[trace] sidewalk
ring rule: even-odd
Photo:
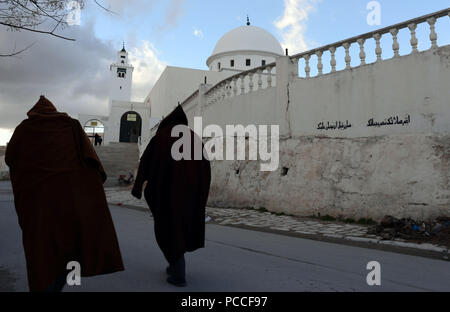
[[[428,252],[437,253],[439,258],[445,260],[449,259],[450,252],[447,247],[426,243],[419,244],[408,242],[402,239],[386,240],[379,236],[367,234],[368,226],[351,224],[347,224],[339,222],[327,222],[310,218],[306,218],[282,215],[278,215],[268,212],[246,209],[213,208],[207,207],[206,212],[207,216],[212,217],[210,223],[213,223],[225,226],[233,226],[268,232],[275,232],[284,235],[296,236],[304,238],[337,242],[358,243],[367,245],[367,247],[393,247],[413,249]],[[130,189],[124,188],[105,188],[107,199],[109,203],[115,205],[132,207],[148,211],[148,206],[144,199],[139,200],[131,196]]]

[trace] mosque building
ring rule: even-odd
[[[274,62],[277,57],[283,55],[283,50],[277,39],[269,32],[259,27],[251,25],[247,17],[247,25],[235,28],[224,35],[217,43],[211,55],[206,61],[209,70],[204,70],[167,66],[143,102],[131,102],[131,95],[134,66],[130,64],[125,46],[117,53],[117,60],[110,65],[110,81],[108,111],[108,116],[86,115],[79,115],[79,120],[90,137],[96,133],[102,135],[104,144],[119,142],[137,143],[141,138],[147,140],[150,135],[151,128],[161,119],[173,110],[177,103],[182,102],[198,89],[199,85],[205,82],[212,85],[237,73]]]

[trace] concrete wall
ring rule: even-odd
[[[261,66],[262,66],[262,61],[265,60],[267,65],[274,62],[276,58],[274,54],[270,53],[258,53],[254,51],[238,51],[240,52],[223,53],[215,58],[209,65],[209,69],[212,71],[219,71],[218,67],[218,63],[221,62],[221,69],[231,69],[244,71]],[[246,66],[246,61],[248,58],[251,61],[250,66]],[[234,60],[234,67],[231,67],[231,60]]]
[[[142,120],[142,128],[141,135],[145,138],[149,136],[150,130],[150,111],[148,107],[146,107],[144,103],[136,102],[126,102],[112,101],[111,113],[108,121],[105,126],[105,143],[115,142],[119,142],[120,136],[120,124],[122,116],[128,111],[132,111],[137,112],[140,116]]]
[[[409,55],[332,74],[308,79],[295,79],[290,85],[290,126],[293,136],[325,135],[331,137],[343,137],[352,138],[395,134],[424,133],[450,133],[450,45],[434,51],[430,51]],[[368,120],[373,119],[380,122],[389,117],[396,116],[404,120],[409,114],[411,121],[407,126],[395,125],[377,127],[368,127]],[[318,124],[339,121],[346,123],[347,119],[352,127],[344,130],[318,130]]]
[[[210,206],[266,208],[273,211],[305,216],[320,214],[356,218],[370,218],[378,220],[386,214],[423,219],[450,214],[450,45],[438,49],[410,55],[310,79],[291,78],[292,66],[280,58],[277,64],[277,87],[223,99],[203,108],[204,126],[208,124],[279,124],[284,135],[280,142],[280,164],[278,170],[273,172],[260,172],[260,163],[253,161],[216,161],[212,162],[213,178],[209,202]],[[410,122],[404,125],[390,124],[369,128],[369,119],[379,122],[395,116]],[[340,121],[345,125],[348,119],[351,128],[322,130],[317,127],[321,121],[326,124]],[[287,175],[282,174],[284,168],[288,169]]]
[[[302,137],[280,141],[280,168],[273,172],[259,172],[259,162],[251,161],[212,161],[212,182],[209,199],[209,206],[245,208],[265,208],[270,211],[287,213],[302,216],[322,215],[341,216],[348,218],[370,218],[377,220],[388,214],[398,217],[411,217],[422,220],[442,215],[450,215],[450,136],[416,134],[412,135],[393,135],[365,138],[350,138]],[[283,168],[289,169],[287,175],[283,176]]]
[[[157,82],[156,82],[146,100],[146,102],[150,102],[151,116],[157,118],[168,115],[174,108],[178,102],[182,102],[193,93],[197,90],[200,84],[204,83],[204,78],[206,75],[208,84],[214,84],[231,75],[235,74],[235,72],[226,71],[218,72],[168,66],[163,72]]]

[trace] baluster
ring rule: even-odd
[[[330,50],[331,56],[330,64],[331,66],[331,72],[336,72],[336,59],[335,57],[336,47],[330,47],[329,52]]]
[[[249,74],[250,83],[249,84],[249,92],[252,92],[254,88],[253,78],[254,74],[255,73],[251,72]]]
[[[318,67],[318,76],[321,76],[323,73],[323,66],[322,61],[323,51],[320,51],[316,52],[316,53],[318,60],[317,69]]]
[[[227,97],[230,97],[232,92],[231,87],[231,80],[227,80],[226,83],[226,93]]]
[[[350,43],[346,42],[348,43],[344,43],[343,46],[345,49],[345,55],[346,69],[351,69],[351,57],[349,52],[350,44]]]
[[[261,90],[262,88],[262,83],[263,85],[262,78],[262,69],[258,69],[257,73],[258,75],[258,90]]]
[[[360,66],[362,66],[366,64],[366,55],[364,47],[365,41],[365,39],[363,38],[359,39],[357,41],[360,47],[360,53],[359,55],[361,63]]]
[[[215,102],[219,101],[220,91],[220,87],[219,84],[216,88],[215,93],[215,97],[214,102]]]
[[[217,91],[216,102],[220,101],[220,100],[222,96],[221,86],[219,84],[217,87]]]
[[[298,70],[299,64],[298,66],[299,60],[300,59],[296,58],[292,60],[293,64],[293,69],[292,74],[293,78],[298,78]]]
[[[237,84],[237,79],[235,76],[233,79],[233,92],[234,96],[236,96],[238,91]]]
[[[240,82],[241,94],[240,92],[241,96],[243,94],[245,94],[245,85],[244,81],[245,79],[245,75],[241,75],[240,78]]]
[[[226,96],[226,83],[227,82],[221,84],[221,99],[224,99]]]
[[[435,28],[436,18],[432,17],[434,18],[429,18],[427,21],[430,26],[430,39],[432,43],[431,48],[432,49],[436,49],[438,48],[437,41],[437,34],[435,30]]]
[[[273,68],[274,67],[270,66],[266,68],[268,69],[267,70],[268,78],[267,79],[268,87],[272,87],[273,86],[272,73]]]
[[[418,40],[416,36],[416,32],[417,24],[413,23],[412,23],[408,25],[408,27],[411,33],[411,38],[410,42],[412,47],[412,53],[418,53]]]
[[[395,28],[394,28],[390,30],[390,32],[393,38],[393,43],[392,47],[394,51],[394,58],[398,57],[400,56],[399,51],[399,45],[397,37],[399,30]]]
[[[305,63],[305,70],[306,78],[310,78],[310,69],[311,71],[309,63],[311,55],[310,57],[310,55],[306,55],[305,57],[304,55]]]
[[[220,85],[217,85],[215,93],[215,102],[219,101],[220,95]]]
[[[376,48],[375,52],[377,56],[377,62],[382,60],[382,50],[380,42],[381,36],[380,34],[376,34],[372,37],[375,39],[376,43]]]
[[[217,87],[216,100],[217,103],[220,99],[221,97],[221,89],[219,84]]]

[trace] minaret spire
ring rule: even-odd
[[[123,42],[123,49],[120,51],[125,52],[126,52],[125,47],[125,42]]]
[[[250,26],[250,22],[248,14],[247,17],[247,26]]]

